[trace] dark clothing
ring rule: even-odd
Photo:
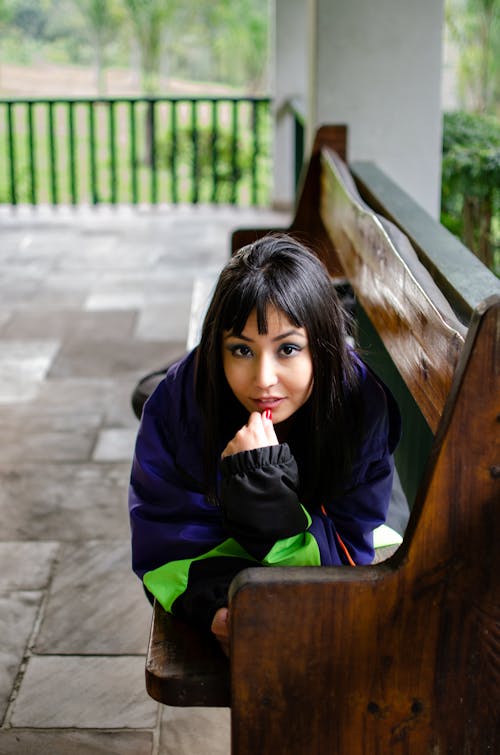
[[[392,397],[383,384],[358,360],[364,430],[350,480],[343,493],[331,499],[306,508],[300,500],[297,461],[286,444],[245,451],[225,458],[221,461],[220,507],[210,504],[203,492],[202,419],[194,394],[194,351],[173,366],[145,405],[137,440],[132,470],[129,503],[132,532],[133,569],[166,610],[182,615],[208,627],[217,608],[227,605],[227,591],[233,576],[247,566],[368,564],[373,560],[373,530],[385,521],[393,479],[393,451],[399,437],[399,414]]]

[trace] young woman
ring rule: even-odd
[[[224,267],[205,318],[199,347],[169,369],[166,376],[144,406],[131,474],[130,507],[134,571],[165,609],[212,630],[224,646],[227,642],[228,587],[235,574],[247,566],[369,564],[373,558],[373,530],[385,521],[393,480],[392,454],[399,437],[399,413],[389,392],[348,345],[344,313],[325,267],[313,253],[287,235],[269,236],[239,251]]]

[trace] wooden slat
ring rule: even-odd
[[[321,215],[346,275],[365,311],[377,330],[386,348],[421,410],[432,431],[436,432],[464,340],[465,330],[427,271],[420,263],[406,236],[391,223],[377,215],[364,204],[344,163],[331,150],[325,149],[322,154],[322,182]]]
[[[202,632],[191,625],[166,613],[160,605],[155,601],[146,665],[146,687],[150,696],[162,703],[177,706],[215,706],[222,707],[230,705],[229,679],[229,663],[214,637],[208,632]]]

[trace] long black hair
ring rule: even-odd
[[[204,421],[204,458],[207,489],[210,500],[216,501],[217,473],[221,450],[247,420],[248,413],[233,395],[224,375],[222,359],[222,339],[224,330],[241,335],[250,314],[255,309],[259,334],[267,334],[267,313],[270,306],[282,312],[297,327],[304,327],[307,333],[313,369],[313,385],[311,394],[305,405],[298,410],[288,442],[296,456],[300,474],[302,502],[309,507],[316,507],[340,491],[349,473],[355,449],[361,434],[355,358],[346,341],[346,317],[326,268],[316,255],[289,235],[271,235],[243,248],[232,257],[221,272],[203,324],[200,343],[198,348],[195,384],[196,395]]]

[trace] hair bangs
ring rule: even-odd
[[[282,312],[295,327],[302,327],[307,320],[307,314],[304,310],[304,305],[301,295],[294,291],[293,285],[288,282],[272,279],[262,271],[260,275],[249,277],[233,288],[226,298],[221,316],[222,329],[238,335],[242,333],[249,317],[254,310],[256,314],[258,334],[265,335],[268,331],[268,311],[270,307]]]

